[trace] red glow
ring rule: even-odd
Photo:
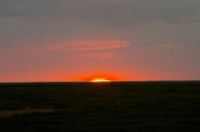
[[[78,81],[89,82],[105,82],[118,81],[125,80],[121,78],[123,77],[120,77],[114,74],[108,73],[98,73],[96,74],[88,75],[78,76],[80,77],[76,77],[72,80]]]

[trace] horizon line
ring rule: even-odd
[[[29,81],[21,82],[23,81],[16,82],[12,81],[14,82],[0,82],[0,84],[29,84],[27,83],[31,84],[32,82],[32,84],[37,83],[41,83],[39,84],[46,83],[93,83],[95,82],[85,81],[33,81],[27,82]],[[200,80],[134,80],[136,81],[132,80],[128,80],[126,81],[116,81],[107,82],[106,83],[110,83],[125,82],[200,82]],[[104,82],[102,82],[104,83],[106,82]]]

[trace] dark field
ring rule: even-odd
[[[37,83],[5,84],[0,84],[0,132],[7,132],[11,131],[28,132],[44,131],[51,132],[83,131],[134,131],[138,132],[173,131],[183,131],[187,132],[196,131],[200,131],[200,82],[196,81],[191,82],[187,81],[188,82],[119,82],[103,84],[81,83]]]

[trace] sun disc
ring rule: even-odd
[[[111,82],[111,80],[104,78],[93,78],[93,80],[92,78],[90,82]]]

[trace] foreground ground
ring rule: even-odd
[[[132,82],[110,83],[101,84],[83,83],[44,83],[10,84],[0,84],[0,131],[3,132],[13,131],[28,132],[44,131],[51,132],[53,131],[57,132],[72,131],[134,131],[138,132],[173,131],[200,131],[200,82]]]

